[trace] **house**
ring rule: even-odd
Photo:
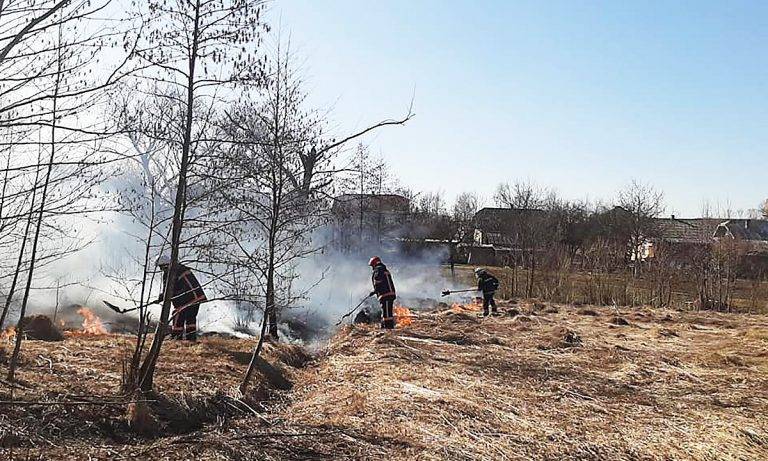
[[[707,218],[682,219],[673,216],[669,218],[659,218],[655,220],[656,227],[654,236],[648,240],[644,248],[643,259],[649,261],[662,256],[677,262],[681,265],[689,265],[695,262],[697,256],[707,256],[715,244],[732,242],[736,243],[740,260],[739,268],[744,276],[768,274],[768,220]]]
[[[333,244],[339,248],[348,250],[354,247],[367,246],[373,242],[379,245],[384,241],[401,236],[402,228],[408,223],[410,214],[410,200],[403,196],[395,194],[344,194],[334,198],[332,203],[330,224],[333,232]]]
[[[715,239],[724,239],[728,238],[747,243],[751,251],[756,252],[768,252],[768,220],[746,219],[732,219],[720,223],[713,234]]]
[[[520,237],[526,233],[528,228],[546,217],[546,211],[537,209],[492,208],[487,207],[481,209],[475,214],[474,221],[475,228],[474,235],[474,244],[479,245],[491,245],[508,248],[520,246]]]
[[[739,268],[742,276],[762,278],[768,275],[768,220],[746,219],[730,219],[719,224],[714,234],[714,238],[720,242],[734,241],[738,244],[741,261]]]
[[[528,244],[525,239],[532,235],[532,228],[544,222],[548,212],[539,209],[503,208],[486,207],[478,211],[474,217],[474,242],[467,250],[467,257],[470,264],[481,265],[510,265],[516,260],[516,256],[521,257]]]
[[[403,196],[395,194],[344,194],[334,198],[331,209],[331,213],[336,217],[340,218],[359,217],[360,214],[367,215],[375,215],[382,214],[390,219],[398,217],[408,213],[410,209],[410,200]]]
[[[682,219],[673,215],[669,218],[654,218],[653,235],[648,239],[643,252],[643,259],[658,257],[661,251],[665,251],[669,256],[689,259],[691,252],[708,249],[714,242],[715,231],[724,220],[716,218],[692,218]]]

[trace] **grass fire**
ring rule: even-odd
[[[768,124],[765,46],[768,2],[513,2],[209,0],[0,0],[0,461],[140,460],[371,460],[768,461]]]
[[[83,306],[77,309],[77,313],[82,316],[83,320],[81,329],[76,329],[70,330],[70,333],[76,335],[104,335],[109,334],[102,321],[91,309]]]
[[[168,355],[185,359],[167,362],[156,381],[163,394],[147,398],[144,420],[135,417],[135,397],[121,395],[124,363],[115,357],[130,348],[131,336],[123,334],[68,334],[61,347],[45,341],[28,341],[13,398],[24,405],[4,406],[0,454],[23,453],[24,459],[71,459],[87,449],[92,459],[152,459],[181,456],[218,460],[223,452],[231,459],[502,459],[519,456],[528,459],[763,459],[768,451],[768,316],[571,306],[547,303],[499,301],[500,316],[482,317],[482,307],[473,302],[416,310],[398,306],[396,330],[381,329],[378,324],[353,324],[341,328],[321,350],[311,353],[300,346],[265,343],[263,356],[268,366],[247,396],[219,391],[239,387],[239,370],[247,364],[256,340],[206,336],[191,346],[179,341],[168,345]],[[293,383],[289,391],[274,386],[282,379]],[[89,321],[80,332],[91,331]]]

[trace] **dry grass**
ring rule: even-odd
[[[596,273],[579,271],[574,268],[568,272],[554,272],[539,268],[535,280],[532,296],[554,302],[566,302],[570,303],[637,306],[648,304],[660,305],[656,285],[651,274],[645,274],[639,278],[633,278],[631,274],[618,272]],[[730,306],[735,312],[768,314],[768,281],[737,279],[733,285]],[[670,303],[663,306],[684,310],[692,310],[698,297],[698,288],[691,276],[677,275],[670,280],[672,292]],[[498,295],[507,299],[525,295],[526,280],[530,276],[527,269],[519,268],[515,271],[508,267],[489,267],[491,271],[501,279],[501,284]],[[476,283],[473,272],[474,266],[456,265],[454,283],[471,286]],[[444,269],[444,276],[451,277],[449,269]],[[513,283],[513,275],[517,276],[517,282]]]
[[[572,308],[560,306],[559,313],[541,314],[545,310],[526,305],[517,307],[525,315],[479,319],[470,315],[450,313],[422,314],[410,328],[389,334],[367,327],[348,329],[336,337],[323,364],[305,383],[285,416],[293,425],[338,429],[361,438],[357,451],[335,452],[350,457],[417,459],[768,459],[768,325],[765,317],[655,311],[621,312],[630,325],[617,325],[614,309],[591,308],[599,315],[585,316]]]
[[[338,333],[314,362],[303,368],[309,358],[298,348],[270,350],[268,357],[282,364],[296,384],[291,394],[273,394],[252,402],[257,415],[247,411],[223,413],[196,430],[167,432],[162,437],[144,438],[120,429],[126,407],[102,409],[98,419],[91,410],[73,406],[32,409],[41,418],[34,423],[0,406],[0,428],[20,434],[15,453],[34,459],[82,459],[85,452],[94,459],[384,459],[768,459],[768,316],[591,308],[596,315],[581,315],[574,307],[522,303],[515,306],[518,314],[479,319],[472,310],[454,309],[417,314],[412,325],[386,333],[373,326],[349,326]],[[71,339],[59,344],[31,342],[27,346],[21,376],[32,388],[18,392],[17,398],[69,399],[103,389],[102,399],[119,389],[121,340],[117,336],[97,339]],[[216,390],[232,389],[240,378],[252,341],[207,339],[196,345],[168,344],[157,383],[166,398],[189,402],[193,395],[215,402]],[[187,352],[188,360],[171,363],[170,358]],[[69,420],[79,431],[62,426]]]

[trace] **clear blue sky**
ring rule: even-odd
[[[302,69],[314,104],[332,108],[332,118],[339,131],[351,130],[384,117],[402,115],[415,91],[414,118],[406,127],[383,130],[366,140],[377,153],[381,152],[404,184],[420,190],[443,190],[449,198],[464,190],[474,190],[489,198],[498,182],[522,178],[555,188],[566,197],[610,200],[616,191],[636,177],[665,191],[669,213],[692,216],[700,214],[702,200],[730,202],[733,208],[755,208],[768,192],[768,2],[704,1],[637,2],[393,1],[278,0],[270,5],[269,21],[291,35],[292,47],[302,59]]]

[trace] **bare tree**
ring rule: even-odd
[[[647,243],[658,234],[658,230],[656,218],[664,212],[664,197],[663,192],[657,190],[650,186],[633,180],[630,185],[618,193],[618,205],[624,210],[626,219],[624,221],[628,238],[628,256],[632,265],[634,275],[638,276],[642,261],[645,257],[644,253]]]
[[[498,206],[511,209],[516,211],[516,219],[502,224],[503,232],[507,235],[513,246],[512,251],[513,267],[517,267],[521,263],[528,268],[525,292],[526,297],[533,297],[538,263],[538,256],[546,234],[546,214],[544,210],[551,192],[529,181],[517,181],[511,184],[507,183],[498,185],[494,198]],[[514,278],[518,277],[515,272]]]
[[[330,203],[328,199],[332,181],[339,171],[331,168],[331,162],[343,145],[378,127],[404,124],[412,116],[410,112],[402,119],[383,121],[339,140],[327,140],[323,133],[325,121],[314,112],[304,109],[305,94],[302,90],[300,80],[291,65],[290,50],[281,51],[280,46],[271,60],[265,90],[259,99],[247,101],[228,113],[228,130],[236,142],[228,153],[213,163],[211,169],[225,171],[218,177],[225,177],[228,184],[217,186],[224,194],[225,209],[235,210],[234,216],[226,217],[231,224],[226,231],[243,259],[239,262],[264,286],[263,296],[269,336],[277,341],[279,311],[301,296],[301,291],[295,291],[289,297],[291,282],[297,275],[294,264],[320,249],[317,242],[313,242],[313,232],[326,218]]]
[[[337,199],[345,203],[338,203],[337,210],[339,214],[337,223],[340,233],[338,245],[346,251],[363,248],[374,242],[380,244],[387,230],[384,222],[385,206],[386,199],[381,195],[391,193],[396,189],[394,178],[386,162],[382,157],[372,155],[368,146],[360,143],[356,147],[348,165],[340,171],[336,181],[338,188],[346,196]]]
[[[144,5],[136,4],[136,15],[143,22],[133,54],[147,70],[139,75],[146,82],[152,82],[151,88],[160,87],[161,93],[152,96],[171,99],[180,110],[180,120],[166,131],[166,137],[157,140],[164,143],[164,153],[178,162],[169,248],[171,261],[167,282],[173,284],[179,265],[179,252],[185,220],[190,173],[215,140],[208,137],[220,92],[232,87],[256,83],[261,76],[261,66],[253,51],[257,49],[260,33],[266,29],[260,18],[263,0],[224,0],[220,1],[200,0],[150,0]],[[158,325],[151,345],[142,364],[140,387],[143,392],[153,389],[154,372],[170,317],[172,290],[166,288]]]
[[[470,192],[463,192],[457,196],[452,209],[452,216],[457,228],[457,236],[460,242],[467,242],[472,240],[472,233],[474,229],[473,223],[475,214],[479,210],[479,206],[480,201],[476,193]]]
[[[27,220],[19,246],[16,266],[6,300],[2,320],[6,318],[16,290],[21,271],[25,271],[26,280],[20,307],[15,346],[9,363],[8,380],[14,379],[23,337],[22,327],[36,273],[43,267],[79,249],[84,245],[72,226],[63,223],[64,218],[95,211],[92,207],[94,197],[91,191],[104,177],[102,172],[91,168],[100,164],[94,148],[105,133],[105,126],[99,122],[87,127],[77,126],[77,121],[82,112],[94,107],[104,93],[116,80],[117,70],[103,78],[92,78],[88,75],[95,65],[98,53],[110,33],[99,28],[95,34],[79,32],[78,23],[95,15],[105,5],[93,6],[88,2],[41,2],[48,6],[22,1],[15,5],[0,3],[0,13],[5,5],[9,8],[7,16],[0,15],[0,23],[11,30],[19,28],[0,53],[0,86],[8,97],[0,111],[0,129],[20,129],[25,135],[20,142],[13,142],[12,149],[18,164],[6,163],[3,206],[9,186],[24,202],[30,193],[33,199],[29,211],[15,216],[3,215],[3,221],[25,216]],[[16,16],[20,11],[45,13],[32,19]],[[28,187],[24,185],[23,176],[33,171],[35,179]],[[35,147],[37,160],[29,158]],[[21,178],[21,186],[11,184]],[[8,172],[13,172],[16,177],[9,178]],[[18,72],[9,77],[5,72]],[[67,245],[65,239],[72,239]]]
[[[59,119],[57,96],[61,90],[64,76],[63,69],[64,63],[60,52],[57,67],[51,113],[49,154],[47,164],[44,168],[43,188],[40,194],[40,204],[38,209],[34,210],[35,218],[34,228],[26,285],[20,310],[14,347],[9,364],[7,379],[13,381],[23,338],[22,327],[32,285],[38,248],[49,189],[57,151],[57,134],[56,130]]]
[[[278,340],[278,311],[295,301],[285,297],[294,275],[292,268],[296,261],[316,251],[311,242],[312,232],[322,221],[327,208],[325,191],[330,184],[329,155],[315,162],[316,171],[305,184],[305,165],[301,160],[319,144],[320,124],[313,115],[301,110],[305,97],[300,87],[300,82],[290,68],[288,56],[279,52],[271,63],[271,70],[262,99],[243,102],[228,114],[228,129],[237,141],[221,160],[215,159],[209,169],[217,172],[216,178],[225,178],[225,183],[217,186],[224,216],[229,225],[220,227],[230,238],[238,265],[252,273],[251,287],[263,283],[264,304],[271,338]]]
[[[513,183],[503,183],[498,186],[494,195],[494,201],[501,207],[516,209],[538,209],[544,206],[545,201],[548,191],[545,189],[530,181],[516,181]]]

